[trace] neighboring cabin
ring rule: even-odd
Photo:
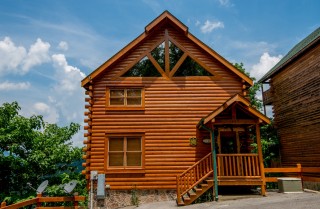
[[[242,73],[222,57],[191,34],[186,26],[166,11],[146,26],[142,34],[94,71],[82,81],[82,85],[86,90],[87,98],[85,128],[87,130],[85,144],[86,160],[84,173],[89,180],[90,172],[94,170],[106,175],[106,182],[111,185],[111,190],[177,190],[179,204],[190,204],[191,200],[183,202],[181,196],[186,193],[186,186],[193,180],[201,181],[212,174],[211,137],[217,141],[217,154],[219,185],[260,185],[264,194],[264,178],[262,156],[260,146],[258,146],[259,153],[251,153],[251,134],[257,134],[257,143],[260,144],[260,138],[259,128],[261,124],[269,123],[269,119],[250,106],[250,102],[246,98],[248,89],[253,83],[249,77]],[[177,175],[185,172],[185,177],[180,179],[177,184]],[[186,171],[189,167],[202,165],[194,170]],[[201,159],[204,164],[195,164]]]
[[[259,82],[270,85],[270,89],[263,93],[264,105],[273,105],[274,121],[280,138],[281,150],[281,160],[282,166],[294,166],[298,163],[301,163],[303,167],[320,167],[320,73],[320,27],[312,33],[291,49],[285,57],[269,71],[266,75],[261,78]]]

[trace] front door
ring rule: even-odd
[[[231,154],[238,153],[237,138],[237,132],[233,131],[221,131],[220,134],[220,153],[223,154]]]

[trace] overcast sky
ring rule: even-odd
[[[144,31],[144,27],[165,10],[169,11],[188,27],[190,32],[221,55],[231,62],[243,62],[246,69],[258,79],[273,66],[297,43],[320,26],[320,0],[166,0],[157,1],[147,0],[94,0],[90,1],[86,0],[0,0],[0,103],[18,101],[22,109],[21,114],[28,116],[35,114],[42,114],[47,122],[62,125],[66,125],[72,122],[77,122],[83,125],[84,99],[84,92],[80,85],[80,81]],[[83,132],[80,132],[73,140],[75,146],[82,146]]]

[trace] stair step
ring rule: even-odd
[[[199,185],[201,185],[201,188],[205,188],[209,186],[208,184],[203,183]]]
[[[189,196],[189,197],[193,198],[192,197],[197,195],[193,190],[189,190],[187,193]]]
[[[194,193],[198,193],[197,194],[202,192],[202,189],[200,188],[195,187],[195,188],[192,189],[196,192]]]
[[[183,196],[183,198],[182,196],[183,202],[187,202],[190,201],[190,197],[186,196],[187,197]]]
[[[205,180],[207,184],[208,182],[208,185],[212,186],[214,184],[214,180],[212,179],[206,179],[207,180]]]
[[[178,199],[177,198],[176,202],[178,206],[184,206],[185,204],[181,199],[178,203]]]

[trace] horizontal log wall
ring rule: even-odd
[[[320,167],[320,78],[320,44],[318,43],[316,47],[310,50],[297,60],[289,65],[271,80],[271,87],[274,93],[273,96],[273,110],[275,114],[275,124],[278,130],[281,142],[281,155],[282,165],[287,166],[293,166],[300,162],[303,167],[309,166]]]
[[[213,80],[208,77],[200,77],[196,79],[188,78],[168,79],[163,77],[155,78],[114,78],[117,74],[157,42],[165,35],[165,28],[155,31],[153,35],[105,72],[102,76],[92,82],[92,101],[90,117],[91,124],[90,128],[91,134],[90,166],[86,170],[96,170],[100,173],[106,173],[105,166],[107,161],[105,151],[106,133],[118,132],[127,133],[133,131],[139,131],[145,133],[145,173],[127,174],[113,174],[107,173],[106,178],[107,183],[111,185],[111,189],[130,189],[134,187],[138,189],[176,189],[176,175],[181,173],[210,152],[210,144],[204,144],[198,139],[198,145],[194,147],[190,146],[189,138],[196,136],[196,126],[200,119],[216,109],[232,96],[237,93],[243,93],[243,84],[240,78],[224,67],[193,43],[188,40],[183,34],[179,35],[173,28],[167,27],[170,36],[186,48],[191,53],[219,75],[220,80]],[[106,88],[116,86],[132,87],[137,86],[145,86],[145,111],[120,111],[106,110]]]

